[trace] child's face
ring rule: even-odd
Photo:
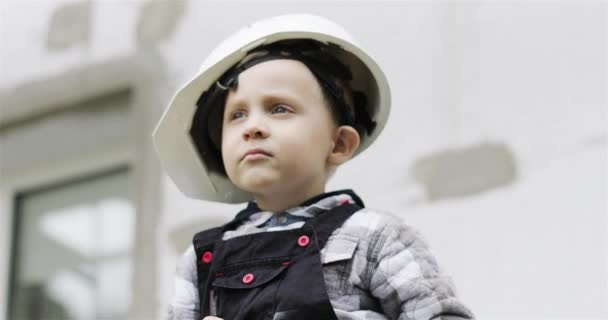
[[[292,60],[272,60],[257,64],[241,73],[238,78],[237,90],[231,90],[227,95],[223,120],[222,143],[222,157],[229,178],[238,187],[255,195],[260,194],[295,192],[304,192],[314,186],[324,188],[327,172],[327,159],[333,147],[332,136],[336,127],[317,80],[307,67],[301,62]],[[245,155],[253,149],[261,149],[264,154]]]

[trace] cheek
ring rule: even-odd
[[[230,161],[234,156],[233,152],[231,152],[235,149],[232,147],[233,143],[232,141],[233,141],[232,135],[228,132],[223,131],[221,141],[221,149],[222,159],[226,167],[230,167],[226,164],[230,164]]]
[[[326,117],[319,117],[315,122],[315,124],[310,132],[312,140],[316,143],[316,148],[325,153],[329,152],[330,147],[333,139],[333,133],[336,127],[332,120],[331,120]]]
[[[324,165],[324,161],[329,154],[331,148],[332,138],[332,133],[331,128],[324,123],[320,122],[316,122],[314,125],[306,124],[296,128],[292,127],[290,129],[297,133],[293,135],[290,135],[289,140],[282,140],[283,144],[289,149],[288,153],[294,162],[301,166],[306,164],[310,165],[311,162],[319,163],[320,165]]]

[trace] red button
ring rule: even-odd
[[[253,282],[255,278],[253,274],[252,273],[248,273],[242,278],[242,282],[245,284],[249,284]]]
[[[303,235],[299,237],[297,243],[298,241],[298,245],[302,247],[306,247],[309,244],[310,240],[308,236],[304,235]]]
[[[348,204],[351,202],[347,199],[345,200],[343,200],[340,205],[342,205],[340,206]]]
[[[202,256],[202,262],[206,264],[212,263],[211,262],[213,258],[213,254],[209,251],[206,251]]]

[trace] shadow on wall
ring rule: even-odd
[[[508,185],[516,179],[517,169],[513,154],[507,144],[488,142],[466,148],[443,151],[421,158],[415,162],[411,169],[411,174],[418,183],[423,186],[428,200],[435,201],[445,198],[453,198],[469,196]]]

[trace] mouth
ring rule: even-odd
[[[251,160],[260,159],[268,157],[272,157],[271,153],[259,148],[255,148],[257,149],[252,149],[246,152],[244,156],[241,159],[241,161],[246,160]]]

